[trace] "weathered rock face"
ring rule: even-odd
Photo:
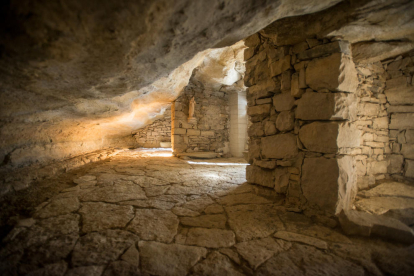
[[[282,17],[314,12],[336,4],[339,0],[331,0],[286,4],[281,1],[232,1],[224,3],[218,1],[198,2],[183,0],[173,2],[156,0],[143,2],[129,1],[108,1],[104,3],[96,2],[71,1],[68,5],[52,4],[47,1],[8,1],[1,5],[1,73],[1,142],[0,161],[14,167],[66,158],[110,146],[134,146],[135,142],[130,136],[131,132],[152,121],[165,110],[166,105],[176,98],[188,81],[194,68],[198,66],[209,52],[208,48],[229,46]],[[202,71],[202,79],[213,78],[224,84],[231,83],[235,73],[234,65],[224,68],[225,74],[213,66]]]

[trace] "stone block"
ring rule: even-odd
[[[250,58],[254,56],[255,52],[255,48],[246,48],[244,51],[244,60],[246,61],[250,59]]]
[[[313,60],[309,63],[306,69],[306,84],[314,90],[328,89],[332,91],[337,91],[356,92],[358,84],[357,72],[354,64],[350,58],[341,53],[335,53],[330,56]]]
[[[200,130],[192,129],[187,129],[187,135],[190,136],[199,136],[201,135],[201,131]]]
[[[391,174],[400,174],[402,171],[402,167],[404,160],[404,159],[403,155],[391,154],[393,155],[389,155],[387,159],[388,161],[388,173]]]
[[[300,89],[299,86],[299,73],[296,73],[292,75],[291,83],[290,88],[291,86],[291,95],[294,97],[298,98],[302,96],[305,91],[304,89]]]
[[[356,112],[356,99],[354,94],[342,93],[326,93],[306,92],[298,102],[298,106],[296,112],[296,118],[304,120],[335,120],[350,119],[354,117]]]
[[[261,105],[253,106],[247,108],[247,114],[250,116],[254,116],[258,115],[266,117],[270,114],[270,110],[272,106],[271,104],[265,104]]]
[[[392,105],[397,105],[402,104],[400,105],[414,104],[414,86],[406,86],[404,87],[388,89],[385,90],[385,94],[386,94],[388,102]]]
[[[295,104],[295,98],[289,94],[285,93],[281,94],[279,94],[274,96],[273,99],[273,104],[275,108],[278,112],[291,110]]]
[[[248,152],[248,162],[251,164],[253,164],[254,159],[259,159],[260,157],[260,149],[261,139],[257,138],[250,138],[251,141],[250,142]]]
[[[405,157],[403,158],[414,159],[414,144],[410,144],[407,143],[403,144],[402,145],[401,150],[401,154]]]
[[[412,160],[405,160],[404,176],[405,175],[407,177],[414,178],[414,161]]]
[[[249,127],[248,132],[248,136],[251,137],[260,137],[265,135],[264,130],[261,122],[256,122],[258,123],[254,123]]]
[[[322,44],[322,41],[320,41],[317,39],[306,39],[307,42],[310,48],[312,48],[318,45]]]
[[[256,105],[260,105],[265,104],[272,103],[272,98],[265,98],[261,99],[257,99],[256,101]]]
[[[332,214],[335,213],[338,200],[338,187],[339,167],[336,159],[328,159],[321,157],[316,158],[305,158],[302,168],[301,187],[302,185],[303,194],[310,204],[319,206],[322,209]]]
[[[337,142],[338,132],[339,127],[338,123],[330,122],[313,122],[302,127],[299,132],[299,138],[305,148],[311,151],[325,153],[336,153],[338,150]]]
[[[375,236],[376,236],[400,242],[408,243],[410,244],[414,242],[413,230],[399,220],[393,218],[352,210],[345,211],[342,211],[338,216],[342,228],[347,235]]]
[[[271,170],[263,169],[259,167],[254,165],[251,165],[246,167],[246,178],[249,183],[252,183],[271,188],[274,188],[275,183],[274,182],[274,178],[273,171]]]
[[[174,128],[173,131],[174,129],[174,134],[178,134],[185,135],[187,132],[187,130],[183,128]]]
[[[410,42],[362,42],[358,43],[352,44],[352,54],[354,62],[358,64],[362,63],[366,64],[373,63],[389,58],[394,57],[407,52],[414,48],[414,43]]]
[[[283,194],[287,192],[287,190],[289,183],[289,178],[290,174],[287,169],[288,168],[282,168],[278,167],[274,172],[275,184],[274,188],[277,193],[283,193]]]
[[[291,134],[281,134],[277,135],[261,138],[261,153],[263,158],[286,159],[295,157],[298,153],[297,143],[297,139],[295,135]]]
[[[376,161],[372,162],[369,162],[367,165],[367,174],[370,175],[382,174],[386,174],[388,169],[388,162],[386,161]]]
[[[317,46],[313,48],[302,52],[297,55],[298,59],[303,60],[307,60],[317,58],[335,53],[343,53],[347,55],[351,54],[350,53],[350,46],[348,42],[342,41],[337,41],[330,43]]]
[[[201,136],[209,137],[213,137],[215,136],[215,132],[213,131],[201,131]]]
[[[255,85],[248,88],[248,92],[254,99],[258,99],[270,97],[275,94],[275,93],[280,91],[280,83],[278,88],[277,83],[270,79],[265,81],[258,83]]]
[[[292,51],[295,55],[296,54],[300,53],[308,49],[309,47],[307,42],[305,41],[301,42],[300,42],[294,45],[293,44]]]
[[[271,77],[279,75],[283,72],[291,68],[291,57],[290,55],[286,55],[278,60],[270,63],[269,66],[271,74]]]
[[[367,116],[378,116],[378,115],[380,111],[380,104],[372,103],[362,103],[358,105],[358,115]]]
[[[299,87],[300,89],[304,89],[308,86],[306,84],[306,79],[305,68],[301,68],[299,71]]]
[[[405,129],[414,129],[414,114],[408,113],[397,113],[395,114],[391,114],[391,120],[389,125],[389,129],[400,129],[398,130]]]
[[[276,128],[280,131],[284,132],[292,130],[294,127],[294,113],[290,111],[282,111],[278,116],[276,120]]]
[[[398,77],[394,76],[393,78],[386,81],[386,88],[389,89],[394,89],[399,88],[397,89],[402,89],[407,87],[407,80],[406,76],[402,76]],[[390,72],[389,70],[388,72]]]
[[[254,165],[257,166],[258,166],[264,169],[274,169],[276,166],[276,161],[274,160],[261,160],[255,159],[254,161]]]
[[[286,91],[291,89],[291,76],[292,74],[290,70],[282,73],[281,82],[281,92]]]
[[[389,125],[388,124],[388,117],[382,117],[374,119],[373,124],[373,128],[376,129],[388,129]]]
[[[414,130],[406,130],[405,134],[405,138],[407,143],[414,143]]]
[[[254,48],[255,47],[259,45],[260,43],[260,38],[258,34],[256,33],[244,39],[244,42],[245,46]]]
[[[264,132],[266,136],[268,136],[276,134],[277,132],[275,124],[273,121],[266,121],[264,125]]]

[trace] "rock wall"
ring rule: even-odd
[[[204,86],[201,82],[190,80],[189,85],[185,88],[183,92],[172,104],[172,145],[174,154],[188,152],[186,153],[201,151],[210,151],[219,153],[224,156],[229,155],[229,97],[227,92],[218,91]],[[197,121],[193,124],[188,122],[189,102],[193,96],[196,102],[194,116]]]
[[[356,126],[361,133],[360,146],[346,149],[348,153],[353,155],[356,159],[357,176],[358,190],[366,189],[375,185],[379,181],[388,178],[387,165],[387,155],[391,153],[388,132],[388,118],[386,108],[387,99],[384,93],[385,83],[385,72],[380,61],[368,64],[360,63],[356,65],[359,83],[357,91],[357,104],[358,108]]]
[[[412,182],[414,181],[414,89],[413,83],[414,67],[414,51],[410,52],[392,59],[384,60],[382,64],[385,70],[385,93],[387,101],[386,108],[389,121],[389,132],[390,144],[392,151],[388,158],[388,167],[387,171],[394,179]]]
[[[347,150],[359,146],[361,133],[356,127],[357,115],[357,98],[356,93],[358,85],[357,71],[350,55],[350,45],[344,41],[333,41],[326,38],[318,39],[312,37],[293,45],[280,45],[275,31],[266,29],[248,38],[244,42],[249,48],[245,50],[246,69],[245,84],[248,88],[248,114],[252,122],[248,132],[250,139],[248,162],[253,165],[247,167],[247,181],[272,188],[281,193],[286,194],[288,203],[296,208],[318,210],[323,213],[332,215],[348,207],[356,191],[357,176],[356,171],[356,158]]]
[[[171,142],[171,107],[168,107],[162,115],[161,118],[157,119],[152,123],[139,130],[133,135],[137,142],[138,147],[153,148],[160,148],[160,142]]]

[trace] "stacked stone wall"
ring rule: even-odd
[[[174,154],[182,153],[201,152],[214,152],[219,153],[223,156],[229,156],[229,131],[230,127],[229,120],[230,113],[229,102],[229,96],[227,92],[221,91],[216,91],[210,88],[205,88],[201,83],[190,80],[190,83],[172,105],[172,141]],[[196,102],[195,107],[194,116],[197,122],[192,123],[188,121],[189,102],[193,96]]]
[[[152,123],[139,130],[133,135],[136,140],[139,147],[152,148],[156,148],[160,147],[160,142],[171,142],[171,106],[164,111],[162,118],[156,120]]]
[[[347,42],[310,38],[294,45],[276,45],[276,35],[261,32],[246,39],[245,43],[249,48],[245,50],[246,70],[245,85],[249,87],[247,94],[249,115],[252,123],[248,131],[250,140],[248,160],[251,165],[247,169],[247,178],[249,182],[273,188],[278,192],[287,195],[287,203],[293,207],[308,210],[318,210],[324,213],[333,214],[348,206],[356,192],[356,160],[351,149],[361,147],[361,131],[356,127],[357,115],[357,97],[356,93],[358,85],[357,72],[351,58],[350,47]]]
[[[382,62],[383,67],[385,71],[385,93],[387,101],[386,108],[389,120],[389,131],[390,145],[392,153],[388,157],[388,173],[395,180],[414,182],[414,88],[413,84],[414,66],[414,50],[404,55],[401,55],[395,58],[386,60]]]

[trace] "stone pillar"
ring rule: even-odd
[[[348,207],[356,191],[356,168],[354,156],[346,150],[360,147],[361,131],[355,126],[357,101],[355,94],[358,85],[357,72],[351,57],[349,43],[342,41],[337,41],[310,39],[294,45],[275,46],[272,42],[272,35],[267,32],[253,35],[244,41],[249,48],[245,51],[246,67],[245,85],[249,87],[247,93],[248,111],[252,124],[248,131],[250,139],[249,152],[249,161],[252,165],[247,167],[247,181],[275,189],[277,192],[286,194],[288,203],[295,207],[312,210],[331,215],[339,213],[341,209]]]
[[[229,94],[230,118],[230,138],[229,136],[230,144],[230,151],[233,157],[243,157],[243,152],[245,151],[245,147],[247,139],[247,110],[246,91],[242,90],[240,91],[234,91]]]

